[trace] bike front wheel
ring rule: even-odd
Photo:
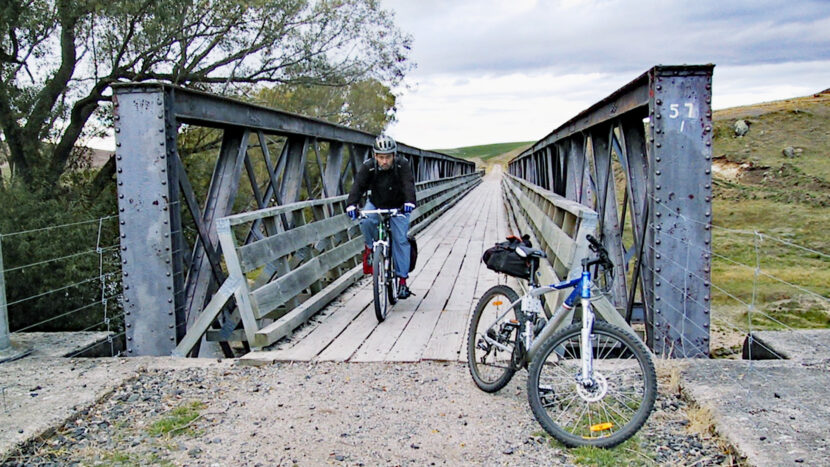
[[[657,389],[655,368],[649,351],[637,337],[626,331],[604,322],[595,322],[593,328],[593,376],[589,385],[580,381],[582,366],[580,344],[581,324],[574,324],[554,334],[542,346],[530,364],[527,385],[528,399],[535,418],[550,435],[569,447],[588,446],[608,448],[618,445],[634,435],[643,425],[653,410]]]
[[[507,385],[517,369],[514,358],[518,353],[516,349],[519,332],[521,311],[519,304],[511,308],[511,303],[518,301],[518,295],[513,289],[505,285],[497,285],[487,290],[480,299],[472,316],[469,329],[467,344],[467,354],[469,370],[476,385],[485,392],[495,392]]]
[[[376,317],[380,323],[386,319],[390,305],[389,296],[387,289],[387,262],[384,254],[381,248],[376,248],[373,257],[373,284],[374,306]]]

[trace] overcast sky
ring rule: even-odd
[[[414,39],[411,57],[418,67],[407,76],[406,86],[398,89],[398,122],[388,132],[406,144],[429,149],[540,139],[571,117],[658,64],[715,64],[713,83],[713,105],[715,109],[805,95],[830,88],[830,0],[681,0],[381,0],[384,7],[395,12],[397,24]]]

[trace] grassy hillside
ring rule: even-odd
[[[774,329],[790,326],[799,328],[830,327],[830,218],[830,90],[815,95],[716,111],[714,115],[714,213],[712,283],[722,290],[713,290],[713,330],[725,332],[730,328],[745,330],[749,326]],[[738,137],[734,129],[738,119],[749,123],[749,133]],[[754,299],[756,313],[747,313]],[[750,232],[765,234],[769,237],[755,235]]]
[[[522,150],[529,146],[533,141],[527,142],[516,142],[502,143],[464,147],[448,149],[437,149],[436,151],[441,152],[456,157],[467,159],[477,159],[484,161],[521,148]]]

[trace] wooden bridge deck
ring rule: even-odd
[[[483,292],[499,282],[501,276],[489,270],[480,261],[483,250],[507,235],[507,222],[500,189],[500,170],[496,170],[485,177],[482,183],[418,235],[419,254],[418,265],[410,275],[409,284],[414,296],[398,302],[383,323],[379,323],[374,315],[371,280],[365,279],[349,289],[322,311],[318,320],[287,343],[277,343],[278,349],[252,352],[241,358],[244,364],[264,364],[277,361],[417,362],[422,360],[466,361],[465,342],[470,313]]]

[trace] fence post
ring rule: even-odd
[[[8,314],[6,298],[3,260],[2,251],[2,236],[0,233],[0,352],[8,349],[11,347]]]

